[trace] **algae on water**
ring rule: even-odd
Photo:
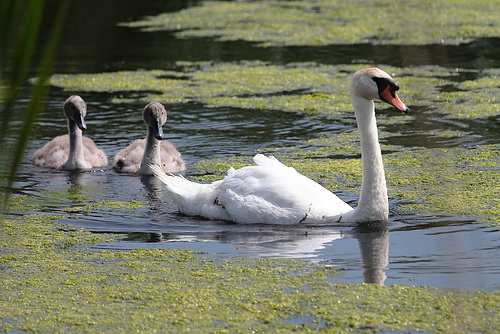
[[[305,332],[313,330],[324,330],[329,332],[410,331],[455,333],[459,331],[476,331],[495,334],[500,328],[500,292],[445,290],[431,288],[396,285],[388,287],[366,284],[343,284],[335,281],[336,270],[303,260],[212,259],[192,251],[156,249],[138,249],[130,251],[96,251],[88,248],[97,243],[115,240],[120,236],[111,234],[95,234],[67,229],[56,222],[59,217],[45,214],[31,214],[15,218],[2,216],[0,220],[0,246],[0,279],[4,291],[0,295],[0,332],[101,332],[112,333],[135,332],[242,332]]]
[[[174,31],[176,36],[182,38],[211,37],[221,41],[231,41],[242,40],[256,43],[261,46],[290,46],[373,43],[374,44],[458,44],[468,42],[477,38],[498,36],[498,25],[497,4],[495,0],[474,1],[460,0],[428,0],[408,2],[397,2],[386,0],[373,2],[361,0],[345,1],[335,0],[293,1],[264,1],[203,1],[199,6],[195,6],[176,12],[147,17],[140,21],[121,23],[121,25],[148,31],[168,30]]]
[[[480,145],[468,148],[409,150],[387,156],[385,160],[387,178],[391,188],[393,196],[407,203],[411,202],[414,204],[404,204],[403,208],[420,211],[425,213],[444,214],[475,218],[490,225],[500,226],[500,171],[498,167],[500,163],[500,145]]]
[[[166,104],[200,102],[211,108],[228,107],[243,109],[281,110],[287,112],[299,112],[308,115],[323,115],[339,118],[352,111],[348,88],[351,76],[357,70],[368,65],[326,65],[314,63],[299,63],[279,65],[257,61],[227,63],[195,62],[178,62],[178,71],[156,70],[143,70],[88,74],[55,74],[50,80],[50,84],[68,91],[93,92],[107,92],[113,94],[112,102],[119,103],[134,101],[148,102],[154,99]],[[500,89],[498,71],[492,69],[475,72],[477,79],[459,82],[457,78],[462,71],[435,66],[424,66],[408,68],[398,68],[387,66],[381,66],[384,70],[393,75],[401,87],[400,95],[407,105],[425,106],[447,118],[468,119],[496,116],[500,113]],[[443,91],[443,87],[456,87],[453,91]],[[387,108],[378,104],[377,109]]]

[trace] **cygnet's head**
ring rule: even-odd
[[[145,123],[146,123],[148,127],[152,127],[154,136],[156,139],[161,140],[163,137],[162,125],[166,122],[167,118],[167,113],[163,105],[159,102],[153,101],[148,104],[145,108],[143,112],[143,119]]]
[[[399,98],[396,93],[399,89],[399,85],[393,80],[389,74],[375,67],[370,67],[359,70],[353,75],[350,86],[351,97],[358,96],[370,100],[382,101],[389,104],[406,113],[408,113],[409,109]]]
[[[80,96],[76,95],[71,95],[65,102],[63,106],[63,111],[66,118],[71,122],[75,122],[79,129],[84,130],[87,128],[84,118],[87,112],[87,107],[85,102]]]

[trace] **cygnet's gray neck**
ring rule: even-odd
[[[144,171],[148,168],[147,164],[156,164],[161,166],[161,161],[160,148],[161,142],[154,137],[154,131],[152,126],[148,126],[148,133],[146,139],[146,143],[143,158],[141,163],[140,172]]]
[[[74,121],[68,120],[69,146],[69,153],[67,161],[63,165],[63,169],[80,169],[87,168],[87,164],[84,158],[83,146],[82,137],[82,130],[78,128],[78,127]]]

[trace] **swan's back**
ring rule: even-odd
[[[218,198],[234,221],[240,223],[286,224],[307,223],[320,223],[333,216],[352,211],[352,208],[341,200],[334,194],[312,180],[298,173],[294,168],[285,166],[273,157],[267,157],[258,153],[253,160],[259,165],[243,167],[237,170],[231,169],[220,185],[221,192]]]
[[[330,222],[333,217],[352,211],[351,207],[336,196],[312,180],[296,172],[294,168],[285,166],[273,157],[269,157],[259,154],[253,158],[257,165],[244,167],[236,170],[230,167],[227,175],[223,180],[208,184],[201,184],[189,181],[180,176],[166,175],[156,166],[151,167],[155,174],[167,187],[180,211],[186,214],[203,216],[212,219],[225,219],[240,223],[283,224],[311,223],[318,224]]]

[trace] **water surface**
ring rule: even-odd
[[[95,246],[94,249],[176,248],[200,250],[214,257],[248,257],[305,258],[344,270],[339,280],[350,283],[373,282],[388,284],[398,283],[460,289],[500,289],[500,259],[498,229],[477,223],[475,219],[444,216],[422,216],[397,210],[396,200],[391,198],[391,216],[389,222],[348,226],[306,227],[243,226],[221,221],[213,221],[185,216],[178,213],[167,192],[152,178],[117,174],[108,169],[90,172],[59,172],[33,167],[28,160],[33,151],[55,136],[67,131],[61,108],[69,93],[53,88],[49,96],[47,111],[38,119],[38,131],[28,151],[13,193],[31,195],[34,201],[46,207],[48,211],[58,212],[67,207],[106,199],[122,201],[137,200],[147,202],[151,207],[130,211],[111,212],[98,210],[88,213],[76,213],[60,221],[97,232],[114,232],[126,234],[123,240]],[[499,38],[484,39],[457,46],[436,45],[422,46],[407,46],[339,45],[320,47],[280,47],[263,48],[244,42],[217,42],[209,38],[191,39],[176,39],[171,32],[144,33],[115,24],[164,11],[174,11],[197,2],[188,1],[169,4],[152,1],[98,2],[107,7],[100,12],[88,11],[76,4],[72,9],[55,71],[59,73],[95,73],[107,71],[146,69],[175,69],[177,61],[222,61],[261,60],[277,64],[312,61],[322,64],[369,63],[402,67],[428,65],[475,70],[498,66]],[[234,156],[241,153],[250,154],[264,148],[290,146],[330,133],[350,131],[355,127],[351,119],[336,122],[321,116],[314,117],[271,110],[240,110],[232,108],[209,108],[200,103],[181,103],[167,106],[169,120],[164,127],[165,135],[182,153],[189,167],[199,160]],[[445,119],[433,113],[430,106],[411,106],[415,121],[383,126],[383,130],[393,134],[383,143],[412,147],[466,147],[478,144],[498,144],[499,118],[468,120]],[[113,156],[132,141],[145,136],[145,127],[140,115],[144,105],[137,103],[112,104],[110,94],[73,92],[82,95],[88,104],[87,134],[106,152],[111,163]],[[438,139],[428,135],[429,130],[461,131],[464,136]],[[340,197],[354,205],[358,202],[356,194],[340,193]],[[196,170],[189,170],[186,175],[196,174]],[[27,105],[25,100],[18,107]]]

